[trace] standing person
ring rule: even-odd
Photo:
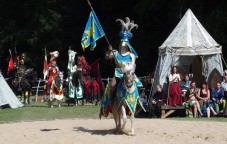
[[[76,99],[77,97],[76,88],[78,88],[79,90],[79,86],[74,83],[79,82],[78,81],[77,79],[76,82],[73,81],[73,75],[77,70],[77,66],[75,62],[75,57],[77,53],[74,51],[70,49],[69,51],[68,49],[68,54],[69,58],[68,63],[67,69],[68,67],[68,96],[69,98],[73,98]],[[74,87],[77,86],[78,86],[78,87]]]
[[[199,89],[198,93],[198,97],[197,97],[200,103],[200,105],[204,108],[202,109],[203,115],[207,115],[208,119],[210,116],[211,111],[213,115],[217,115],[218,114],[214,111],[214,107],[212,101],[210,99],[210,89],[209,91],[208,86],[206,82],[203,82],[201,85],[201,89]]]
[[[161,106],[166,104],[166,95],[164,91],[163,90],[162,85],[157,85],[156,91],[154,95],[152,97],[150,101],[151,103],[149,108],[149,112],[152,117],[156,116],[158,117],[162,116],[160,115],[161,109],[160,110]]]
[[[224,79],[222,83],[221,82],[221,86],[224,90],[224,95],[223,102],[223,106],[224,114],[226,112],[227,113],[226,109],[227,109],[226,105],[227,97],[227,73],[224,74]],[[227,72],[226,70],[225,72]],[[226,113],[226,115],[227,115],[227,114]]]
[[[45,99],[47,99],[45,100],[49,99],[51,86],[52,84],[52,82],[58,74],[59,73],[59,69],[56,62],[57,57],[59,56],[59,52],[57,51],[53,51],[55,52],[50,52],[51,57],[50,61],[48,65],[48,69],[47,74],[48,79],[46,83],[46,87],[44,87],[45,91],[44,89],[46,97]]]
[[[225,107],[226,101],[224,99],[224,90],[221,86],[221,84],[222,83],[218,82],[217,81],[216,86],[215,88],[212,88],[211,93],[211,97],[215,107],[215,111],[219,114],[220,106],[223,106],[223,110]]]
[[[179,83],[181,79],[180,80],[180,76],[177,72],[177,70],[176,66],[174,66],[171,71],[171,74],[169,76],[169,84],[170,82],[169,89],[169,93],[168,104],[171,105],[175,106],[178,105],[182,105],[181,89]]]
[[[48,78],[49,76],[48,81],[48,82],[49,87],[52,83],[52,82],[57,75],[58,75],[59,71],[59,69],[56,62],[56,58],[57,58],[59,54],[58,51],[54,51],[56,52],[52,52],[50,53],[51,57],[50,62],[48,65]]]

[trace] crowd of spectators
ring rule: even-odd
[[[153,118],[155,116],[160,117],[161,111],[161,106],[163,105],[178,106],[185,106],[186,114],[187,116],[198,117],[214,117],[221,114],[227,115],[227,109],[226,105],[227,95],[227,71],[224,72],[223,81],[221,82],[217,82],[215,87],[209,88],[207,82],[202,82],[200,86],[197,85],[195,80],[191,81],[188,74],[185,75],[183,80],[182,81],[180,75],[177,71],[177,67],[173,67],[171,71],[171,73],[168,78],[169,82],[168,93],[164,92],[162,86],[163,85],[157,85],[156,90],[156,91],[150,100],[150,110],[152,113]]]

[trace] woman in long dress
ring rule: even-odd
[[[176,105],[182,105],[181,89],[179,83],[181,79],[180,80],[180,76],[178,72],[177,74],[177,68],[174,66],[171,71],[171,74],[169,76],[169,84],[170,82],[169,89],[169,93],[168,104],[171,105],[175,106]]]

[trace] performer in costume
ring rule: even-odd
[[[48,74],[49,76],[48,81],[48,85],[50,85],[55,77],[58,75],[59,69],[56,62],[56,58],[57,58],[59,54],[58,51],[55,51],[50,53],[51,57],[50,62],[48,65]]]
[[[59,52],[57,51],[55,51],[50,53],[51,57],[50,62],[48,65],[48,75],[49,77],[47,83],[47,88],[48,86],[47,92],[49,95],[48,101],[48,105],[49,107],[53,107],[53,105],[54,101],[58,101],[58,107],[61,107],[61,102],[63,99],[63,72],[60,72],[58,67],[56,63],[56,60],[59,55]]]
[[[75,63],[75,55],[78,53],[72,50],[68,50],[69,59],[68,64],[68,66],[67,67],[70,72],[70,74],[76,72],[77,68],[77,65]]]
[[[90,76],[91,71],[91,67],[90,66],[87,62],[84,56],[81,56],[81,62],[82,72],[85,77]]]
[[[130,19],[126,16],[126,24],[123,20],[119,19],[115,20],[121,22],[122,27],[122,31],[120,33],[121,41],[119,45],[119,51],[115,50],[114,51],[110,45],[108,52],[107,50],[106,54],[105,54],[107,59],[115,59],[116,66],[113,78],[110,84],[107,84],[103,99],[102,101],[101,112],[104,116],[107,116],[110,110],[111,100],[113,103],[114,96],[116,96],[114,94],[117,90],[117,95],[119,103],[120,102],[124,99],[125,99],[130,111],[133,112],[135,111],[135,105],[139,96],[138,92],[136,91],[131,94],[128,94],[126,90],[125,90],[123,86],[123,82],[122,77],[123,79],[123,74],[122,67],[123,67],[130,63],[133,64],[132,67],[134,73],[136,67],[135,62],[138,57],[137,53],[136,52],[130,44],[128,39],[131,39],[133,35],[132,35],[131,31],[134,27],[138,27],[139,26],[132,21],[130,23]],[[141,81],[138,79],[136,75],[134,76],[134,80],[135,82],[137,87],[141,87],[142,85]],[[125,115],[122,117],[124,118],[127,116]],[[122,109],[123,112],[126,109]],[[124,97],[127,95],[129,97]]]
[[[130,62],[133,60],[135,64],[136,57],[137,59],[138,57],[138,56],[136,52],[129,42],[129,39],[131,39],[133,35],[131,32],[131,31],[135,26],[137,29],[138,25],[137,24],[131,23],[130,24],[130,19],[126,17],[126,23],[124,23],[124,21],[120,19],[117,19],[117,21],[120,21],[122,25],[122,30],[119,34],[121,38],[121,41],[119,45],[119,51],[115,50],[114,51],[110,45],[108,52],[107,50],[106,54],[106,58],[109,59],[115,59],[116,66],[114,75],[111,85],[113,92],[116,88],[117,83],[123,76],[123,74],[121,68],[124,65],[128,62]],[[142,84],[136,76],[135,77],[135,81],[136,79],[137,86],[142,86]],[[134,69],[136,67],[135,65]],[[131,24],[133,25],[128,25]]]
[[[178,105],[182,105],[182,101],[181,90],[179,83],[181,80],[180,75],[181,74],[177,73],[177,69],[176,66],[173,66],[171,70],[171,74],[169,76],[169,83],[170,81],[169,87],[169,91],[168,104],[171,105],[175,106]]]
[[[18,91],[20,91],[24,97],[24,104],[30,104],[30,95],[32,91],[32,83],[35,79],[37,75],[37,73],[30,68],[28,69],[26,69],[25,62],[25,55],[23,52],[20,57],[18,57],[17,67],[17,71],[15,76],[15,80],[14,81],[16,85],[14,86],[18,87]]]
[[[72,81],[74,72],[78,71],[77,70],[77,65],[75,65],[75,56],[77,53],[72,50],[68,50],[68,54],[69,58],[67,69],[68,67],[68,75],[69,73],[68,78],[68,83],[69,81],[68,88],[69,98],[75,98],[75,86],[74,86]]]
[[[21,91],[22,93],[22,95],[24,95],[23,103],[26,104],[26,103],[30,104],[30,95],[27,99],[28,92],[22,92],[21,83],[22,78],[26,73],[25,58],[25,54],[23,53],[22,52],[21,57],[16,58],[18,59],[17,70],[16,76],[15,76],[18,80],[18,91]]]
[[[57,75],[58,75],[59,71],[59,69],[57,65],[56,60],[59,55],[59,52],[57,51],[53,51],[55,52],[50,52],[51,57],[50,61],[48,65],[48,69],[47,78],[48,76],[47,85],[47,94],[45,95],[49,96],[50,94],[50,90],[52,83],[52,82]]]
[[[19,60],[19,64],[17,66],[17,74],[19,85],[19,92],[21,90],[20,83],[23,76],[25,75],[26,67],[24,64],[25,62],[25,55],[23,52],[21,55],[21,59]]]
[[[69,59],[68,63],[69,77],[69,83],[68,87],[69,91],[69,98],[82,98],[83,96],[81,84],[81,83],[78,79],[78,84],[75,84],[77,83],[73,81],[73,75],[76,71],[77,73],[77,68],[78,68],[75,61],[75,56],[77,53],[75,51],[71,50],[68,51]]]

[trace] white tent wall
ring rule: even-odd
[[[221,56],[220,54],[213,54],[215,55],[210,55],[204,56],[204,60],[206,68],[204,68],[204,70],[206,69],[206,79],[209,83],[208,84],[209,87],[214,87],[214,85],[211,85],[211,84],[210,80],[207,79],[211,76],[212,78],[211,74],[215,69],[220,73],[220,77],[221,76],[223,75],[223,70],[224,70],[223,68]],[[220,80],[215,80],[220,82],[221,81],[221,77],[218,79]]]
[[[167,89],[167,86],[164,84],[167,84],[166,79],[167,76],[169,75],[171,67],[172,61],[172,56],[168,54],[167,55],[163,55],[159,56],[158,61],[156,66],[156,70],[154,76],[154,82],[152,94],[153,95],[156,90],[156,86],[159,84],[160,84],[165,88],[163,89]]]
[[[187,66],[189,69],[190,64],[192,64],[193,60],[196,59],[197,56],[182,56],[167,54],[163,55],[160,55],[158,61],[157,66],[156,64],[156,69],[154,77],[154,83],[153,88],[152,95],[154,94],[156,90],[156,86],[159,84],[161,84],[166,92],[168,92],[168,85],[167,78],[169,75],[171,71],[171,68],[173,65],[178,66],[182,68],[186,68]],[[207,82],[208,80],[208,79],[213,70],[217,69],[216,70],[222,75],[223,71],[222,63],[220,54],[214,54],[210,55],[200,56],[202,60],[200,64],[199,63],[195,64],[201,66],[201,70],[196,70],[193,72],[198,73],[194,75],[202,74],[206,79]],[[186,73],[188,73],[189,72],[187,68]],[[180,73],[182,77],[183,76],[185,75]],[[208,83],[209,86],[212,86],[210,85],[212,84]],[[197,78],[195,77],[194,77],[195,79]]]
[[[223,67],[222,63],[221,56],[220,54],[213,54],[215,55],[210,55],[204,56],[204,62],[206,63],[207,67],[207,75],[208,77],[213,70],[214,69],[216,68],[220,73],[221,74],[223,74]]]
[[[1,73],[0,74],[0,106],[4,105],[9,104],[9,105],[11,108],[15,108],[22,107],[23,105],[18,99],[9,86],[5,80]]]

